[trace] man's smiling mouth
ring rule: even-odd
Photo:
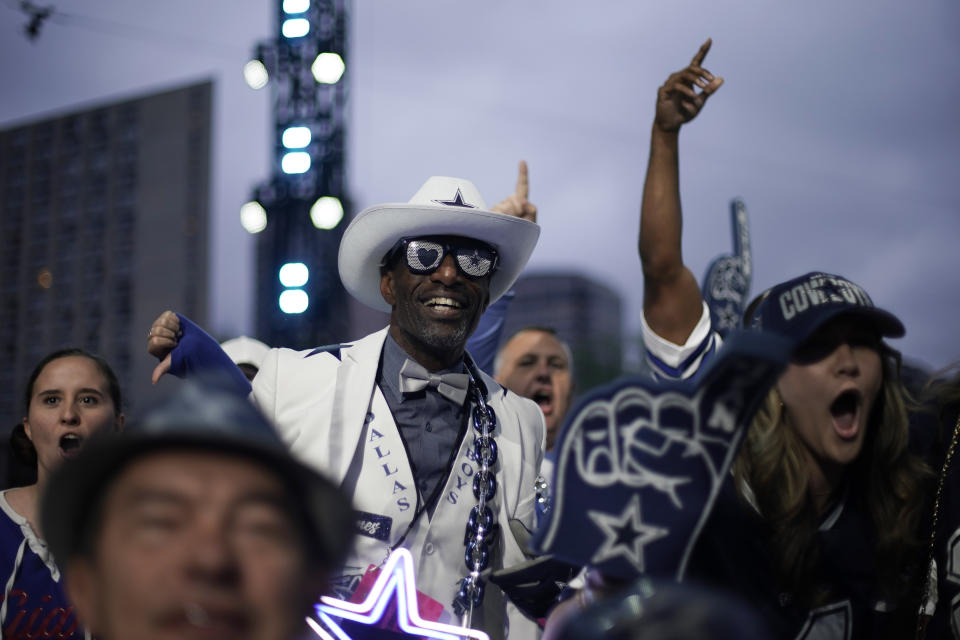
[[[449,297],[433,297],[428,299],[424,302],[425,306],[432,308],[445,309],[460,309],[465,308],[463,304]]]

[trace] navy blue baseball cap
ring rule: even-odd
[[[841,276],[818,272],[812,272],[774,286],[758,296],[748,307],[743,320],[744,327],[750,330],[780,334],[799,345],[828,321],[840,315],[860,317],[874,326],[882,337],[898,338],[905,334],[905,328],[899,319],[888,311],[876,307],[870,297],[862,287]]]
[[[100,433],[89,439],[75,458],[64,461],[51,476],[41,502],[41,521],[47,542],[58,564],[63,567],[71,557],[81,552],[89,518],[96,517],[96,505],[116,476],[137,459],[161,451],[184,450],[243,457],[261,466],[279,478],[284,485],[292,507],[301,518],[309,551],[323,568],[336,569],[344,561],[352,543],[355,517],[349,498],[330,481],[294,458],[272,425],[250,401],[228,390],[221,382],[207,379],[203,384],[185,380],[176,394],[131,424],[121,433]]]

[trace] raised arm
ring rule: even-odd
[[[639,247],[644,279],[644,314],[647,324],[656,334],[675,344],[683,344],[699,321],[703,307],[697,279],[683,262],[681,249],[682,223],[679,186],[678,139],[680,128],[698,115],[706,100],[723,84],[723,79],[713,75],[701,66],[712,42],[709,38],[700,48],[687,67],[670,75],[657,94],[656,114],[651,133],[650,154],[642,200]]]
[[[537,206],[528,200],[529,186],[528,167],[526,161],[520,160],[518,166],[518,176],[514,192],[491,208],[492,211],[506,214],[537,223]]]
[[[509,291],[486,309],[480,320],[476,329],[468,341],[466,348],[479,368],[489,375],[493,376],[493,363],[501,342],[506,316],[514,296],[514,291]],[[491,210],[537,223],[537,208],[529,199],[529,180],[527,163],[521,159],[518,166],[518,176],[514,192],[491,208]]]

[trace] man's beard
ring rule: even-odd
[[[469,320],[465,318],[452,327],[447,324],[446,331],[438,330],[441,328],[430,322],[418,337],[422,343],[435,352],[451,352],[463,349],[470,334]]]
[[[401,320],[401,327],[411,340],[422,345],[424,349],[434,354],[455,353],[464,349],[468,338],[474,329],[478,318],[464,316],[455,321],[445,322],[428,319],[416,312],[416,303],[408,302],[399,305],[397,310]]]

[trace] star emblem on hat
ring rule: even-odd
[[[827,279],[818,287],[814,287],[820,289],[828,298],[832,296],[841,297],[843,292],[838,284],[831,280]]]
[[[604,561],[618,555],[626,557],[638,572],[643,572],[645,567],[644,554],[644,545],[669,535],[669,529],[645,524],[642,519],[639,493],[635,494],[622,513],[618,516],[596,511],[588,510],[588,516],[606,537],[601,547],[597,550],[592,559],[594,563]]]
[[[456,193],[452,200],[431,200],[434,202],[441,205],[462,207],[469,208],[477,208],[476,206],[465,202],[463,199],[460,189],[458,187]]]

